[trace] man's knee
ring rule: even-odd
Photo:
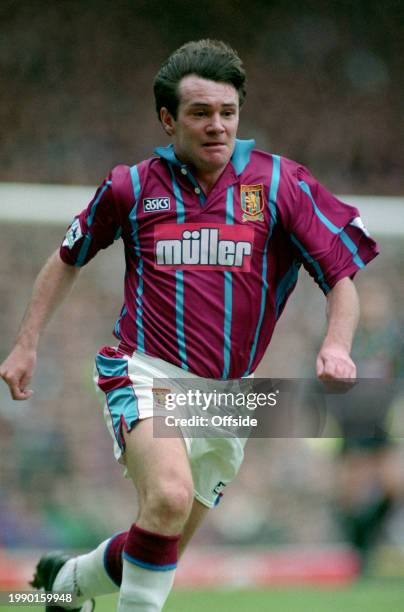
[[[177,532],[181,531],[191,511],[193,500],[193,487],[192,483],[184,479],[175,479],[164,482],[156,483],[146,495],[144,501],[141,505],[140,518],[146,521],[157,530],[162,532],[169,531]]]

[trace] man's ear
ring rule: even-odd
[[[175,130],[175,121],[171,114],[166,107],[162,107],[160,110],[160,118],[164,131],[168,134],[166,135],[171,136],[174,134]]]

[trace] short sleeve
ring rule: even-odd
[[[293,209],[288,211],[287,230],[298,253],[298,257],[325,294],[341,279],[347,277],[352,277],[378,254],[379,250],[376,243],[369,235],[361,219],[358,209],[342,202],[324,188],[310,173],[306,168],[299,166],[296,173],[295,198]]]
[[[105,249],[119,236],[120,228],[119,217],[114,198],[111,173],[98,188],[93,198],[84,210],[74,218],[67,231],[60,249],[60,257],[65,263],[79,267],[88,263],[100,249]]]

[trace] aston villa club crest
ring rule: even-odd
[[[241,185],[240,195],[241,197],[241,207],[243,211],[242,220],[245,221],[264,221],[264,216],[263,212],[264,206],[263,187],[262,183],[257,185]]]

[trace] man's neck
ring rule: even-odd
[[[224,168],[210,173],[198,173],[194,175],[205,194],[208,195],[220,177],[224,170]]]

